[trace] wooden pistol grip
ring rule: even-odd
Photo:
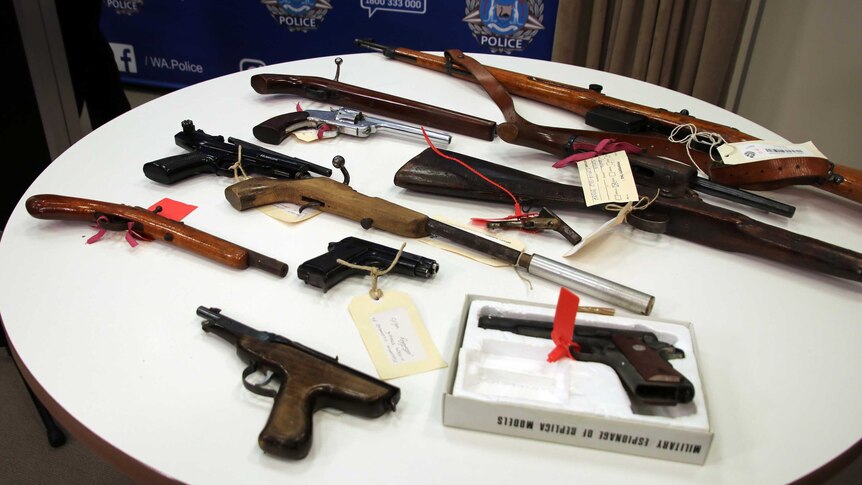
[[[241,211],[254,207],[258,207],[281,202],[288,202],[300,205],[311,203],[320,203],[317,209],[342,216],[361,223],[366,228],[374,227],[403,237],[418,238],[428,236],[427,222],[429,218],[422,214],[382,199],[367,196],[356,191],[349,186],[331,179],[322,177],[290,180],[279,180],[259,177],[248,179],[225,188],[225,195],[230,204],[236,209]]]
[[[34,217],[40,219],[86,221],[95,223],[100,215],[113,216],[141,224],[134,230],[143,236],[155,240],[160,240],[181,248],[194,252],[231,267],[245,270],[249,265],[249,250],[177,221],[172,220],[142,208],[87,199],[49,194],[31,196],[25,203],[26,209]]]
[[[276,116],[262,122],[253,128],[253,134],[255,138],[265,143],[276,145],[281,143],[293,131],[301,128],[314,127],[316,123],[308,120],[309,113],[305,111],[297,111]]]
[[[827,182],[814,186],[834,194],[862,204],[862,170],[836,164],[833,170],[833,174],[842,177],[843,180],[839,183]]]
[[[397,388],[331,360],[327,360],[292,346],[263,341],[249,337],[241,337],[238,343],[240,348],[281,378],[282,382],[268,419],[258,438],[259,446],[267,453],[293,459],[301,459],[307,455],[312,444],[313,428],[313,414],[319,409],[326,407],[335,408],[354,415],[372,418],[377,417],[394,408],[400,397],[400,392]]]

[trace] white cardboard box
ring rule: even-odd
[[[477,324],[479,314],[491,313],[530,318],[553,319],[554,306],[473,295],[467,295],[458,338],[444,397],[443,410],[443,425],[702,465],[707,457],[713,435],[707,412],[706,398],[697,364],[697,351],[690,323],[629,316],[607,316],[579,313],[575,323],[648,330],[685,351],[687,358],[671,360],[672,366],[694,384],[695,395],[690,403],[673,406],[640,406],[638,414],[632,410],[631,402],[616,374],[609,366],[600,363],[565,361],[550,364],[544,359],[555,344],[550,340],[479,328]],[[518,352],[520,357],[502,357],[508,367],[504,371],[494,370],[495,352]]]

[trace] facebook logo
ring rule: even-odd
[[[137,69],[133,45],[128,44],[110,43],[110,46],[113,50],[115,61],[121,73],[137,73]]]

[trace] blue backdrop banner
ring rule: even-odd
[[[455,48],[468,52],[495,53],[550,60],[551,55],[558,0],[240,0],[217,2],[202,0],[106,0],[100,25],[112,48],[124,82],[172,88],[178,88],[230,73],[259,66],[306,58],[368,51],[355,46],[354,38],[370,38],[382,44],[427,51],[438,51]]]

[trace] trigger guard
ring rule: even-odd
[[[670,218],[665,214],[646,211],[633,211],[626,215],[626,222],[638,229],[655,234],[665,234]]]
[[[277,395],[277,391],[271,388],[265,386],[271,381],[272,376],[268,377],[262,384],[256,384],[252,383],[247,380],[248,376],[255,373],[258,369],[258,364],[255,362],[250,363],[242,373],[242,378],[243,386],[249,391],[255,394],[267,397],[274,397]]]
[[[285,135],[289,135],[295,131],[302,129],[311,128],[317,128],[318,123],[314,121],[306,119],[290,125],[284,130]]]

